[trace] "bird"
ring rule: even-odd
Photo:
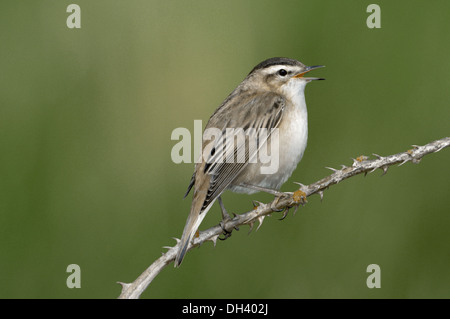
[[[223,204],[221,197],[222,193],[227,190],[238,193],[252,194],[259,191],[264,191],[277,195],[280,188],[292,174],[303,156],[307,144],[308,132],[308,118],[304,92],[306,84],[315,80],[324,80],[323,78],[305,77],[305,74],[315,69],[323,67],[323,65],[307,66],[297,60],[283,57],[274,57],[265,60],[255,66],[239,85],[235,88],[209,118],[203,133],[201,159],[197,161],[185,197],[193,190],[192,205],[181,238],[178,243],[178,250],[175,259],[175,267],[179,267],[195,234],[202,221],[217,199],[222,212],[222,222],[230,218]],[[270,146],[276,146],[274,155],[278,155],[276,169],[269,173],[262,173],[263,168],[268,164],[258,160],[258,152]],[[245,138],[236,143],[235,138],[225,133],[231,129],[249,132]],[[214,139],[205,137],[207,132],[215,132]],[[248,147],[251,138],[255,140],[256,146]],[[234,161],[230,160],[229,154],[233,157]],[[217,132],[223,133],[221,137]],[[265,135],[258,132],[266,132]]]

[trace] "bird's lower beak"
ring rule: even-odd
[[[324,78],[308,77],[304,77],[305,74],[315,69],[324,67],[326,66],[321,65],[317,65],[315,66],[307,66],[305,70],[305,71],[302,72],[292,77],[295,78],[301,78],[308,81],[319,80],[325,80]]]

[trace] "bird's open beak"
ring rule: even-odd
[[[326,66],[321,65],[317,65],[315,66],[307,66],[305,70],[305,71],[302,72],[292,77],[295,78],[301,78],[308,81],[317,80],[325,80],[324,78],[308,77],[304,77],[305,74],[315,69],[324,67]]]

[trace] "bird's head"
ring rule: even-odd
[[[286,58],[275,57],[263,61],[253,68],[244,81],[246,85],[258,90],[267,90],[280,93],[288,91],[296,91],[303,90],[306,84],[314,80],[324,80],[324,78],[310,77],[305,77],[305,74],[315,69],[325,67],[321,65],[311,66],[307,66],[297,60]]]

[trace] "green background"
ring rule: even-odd
[[[190,197],[182,201],[194,164],[173,164],[171,132],[179,126],[192,130],[195,118],[205,123],[214,110],[257,63],[272,56],[292,57],[310,65],[323,64],[327,67],[313,73],[328,80],[309,84],[306,91],[309,115],[309,139],[305,157],[283,190],[295,191],[294,181],[309,184],[331,173],[324,166],[351,165],[351,157],[373,154],[390,155],[450,135],[450,35],[450,1],[377,1],[381,8],[381,29],[368,29],[366,7],[374,1],[99,1],[0,1],[0,298],[116,298],[121,291],[117,281],[131,282],[165,250],[161,246],[173,245],[181,234],[190,206]],[[265,219],[263,226],[249,235],[246,225],[225,242],[207,243],[189,253],[179,270],[169,266],[161,272],[141,297],[155,298],[450,298],[450,214],[449,177],[450,148],[425,157],[419,165],[409,164],[391,168],[385,177],[378,171],[365,177],[357,176],[327,190],[322,204],[316,195],[294,215],[278,222],[279,213]],[[224,202],[230,212],[242,213],[252,208],[251,200],[269,201],[273,198],[267,194],[242,195],[226,192]],[[81,29],[66,28],[66,6],[74,2],[81,6]],[[81,266],[81,289],[66,288],[66,266],[75,263]],[[381,289],[368,289],[366,283],[368,264],[381,266]],[[218,207],[214,206],[200,229],[219,223]]]

